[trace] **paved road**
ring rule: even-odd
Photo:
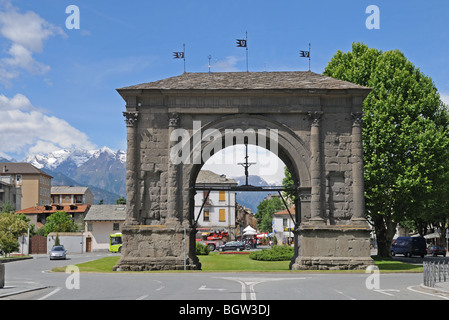
[[[81,299],[108,300],[187,300],[199,303],[212,300],[252,301],[257,300],[409,300],[436,300],[449,299],[449,295],[422,290],[422,273],[408,273],[380,274],[308,273],[220,273],[199,272],[177,273],[122,273],[100,274],[55,273],[47,271],[56,266],[64,266],[94,259],[107,255],[108,254],[87,254],[71,255],[67,261],[50,261],[47,256],[38,256],[31,260],[7,263],[5,289],[0,289],[0,298],[4,292],[24,288],[35,288],[40,290],[31,291],[17,295],[7,296],[0,299],[47,300],[77,300]]]

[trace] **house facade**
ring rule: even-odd
[[[273,232],[277,239],[279,244],[285,244],[290,245],[292,242],[294,237],[293,230],[295,226],[293,221],[291,218],[289,213],[287,209],[280,211],[273,214],[273,218],[272,222],[273,226]],[[293,215],[295,211],[295,206],[289,208],[290,213]]]
[[[48,217],[52,214],[58,211],[63,211],[70,216],[75,223],[79,225],[82,225],[85,217],[88,211],[89,211],[90,205],[47,205],[43,206],[35,206],[20,210],[15,212],[19,214],[24,214],[30,219],[30,223],[35,225],[37,229],[44,226]]]
[[[0,207],[4,204],[9,203],[16,211],[21,209],[21,186],[15,187],[14,180],[12,176],[0,176]]]
[[[79,205],[82,204],[86,205],[94,203],[94,196],[90,189],[87,187],[60,186],[59,186],[51,186],[51,198],[52,204],[66,205],[75,204]]]
[[[233,232],[236,227],[236,195],[235,191],[227,190],[211,190],[209,194],[207,190],[198,190],[195,196],[194,217],[198,223],[198,227],[205,228],[209,228],[219,230],[226,230],[229,232]],[[225,189],[228,187],[238,186],[235,180],[228,178],[224,175],[220,175],[208,170],[202,170],[198,175],[195,187],[208,188],[221,188]],[[203,203],[204,203],[203,209],[201,210]]]
[[[109,251],[109,244],[110,234],[116,233],[120,233],[126,217],[126,205],[92,205],[84,220],[85,224],[86,252],[101,251]]]
[[[20,204],[20,209],[23,209],[35,206],[43,206],[51,204],[51,182],[52,176],[28,163],[18,163],[2,162],[0,165],[0,176],[11,176],[13,183],[16,187],[21,187],[20,199],[16,199]]]

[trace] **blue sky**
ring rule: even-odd
[[[208,55],[212,56],[212,71],[246,71],[245,50],[235,46],[235,39],[244,37],[248,31],[249,71],[292,71],[308,69],[308,59],[299,58],[298,50],[307,50],[310,41],[312,48],[312,71],[322,73],[328,62],[337,50],[350,51],[352,42],[358,41],[384,51],[398,49],[424,73],[433,79],[444,101],[449,102],[449,0],[418,1],[414,0],[383,1],[379,0],[304,1],[228,0],[151,1],[85,0],[0,0],[0,155],[23,159],[27,154],[72,147],[93,148],[107,146],[114,150],[126,148],[125,126],[122,114],[124,102],[114,89],[177,75],[183,73],[183,62],[172,58],[172,51],[182,51],[182,45],[186,44],[187,72],[208,72]],[[370,15],[365,12],[368,5],[377,5],[380,12],[380,29],[367,29],[365,22]],[[80,29],[67,29],[66,20],[69,16],[65,9],[70,5],[77,5],[80,13]]]

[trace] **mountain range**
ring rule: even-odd
[[[88,186],[94,195],[95,204],[102,200],[104,204],[115,204],[116,199],[126,195],[125,185],[126,167],[126,152],[119,150],[116,153],[107,147],[96,150],[69,149],[63,149],[47,154],[38,154],[25,158],[24,161],[29,163],[53,176],[52,185]]]
[[[252,210],[250,211],[257,214],[257,207],[261,201],[262,201],[271,193],[276,193],[273,191],[259,191],[255,192],[253,191],[249,192],[241,191],[237,191],[236,194],[236,201],[241,205]],[[254,175],[248,175],[248,184],[252,186],[256,186],[260,187],[265,186],[271,186],[264,179],[258,176]],[[239,185],[245,185],[246,181],[246,176],[232,177]]]
[[[95,150],[69,149],[62,149],[46,154],[42,153],[27,157],[23,160],[46,172],[52,176],[52,185],[88,186],[94,195],[94,201],[96,205],[102,199],[104,204],[115,204],[117,199],[123,196],[126,197],[126,186],[125,182],[126,174],[126,152],[119,150],[115,152],[108,147]],[[258,205],[264,198],[268,196],[269,192],[237,192],[237,202],[255,213]],[[269,186],[270,184],[260,177],[255,175],[249,175],[249,179],[248,183],[253,186]],[[239,185],[245,185],[245,177],[233,177]]]

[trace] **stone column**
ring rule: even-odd
[[[322,177],[321,154],[320,145],[321,147],[320,130],[320,123],[323,112],[309,112],[309,115],[312,120],[311,129],[310,145],[311,157],[310,171],[311,177],[311,201],[310,205],[311,209],[311,217],[310,222],[313,224],[324,224],[325,222],[322,213]]]
[[[363,155],[362,138],[362,121],[363,113],[352,113],[353,122],[352,129],[351,155],[353,183],[352,187],[353,195],[353,212],[351,220],[352,224],[366,224],[365,213],[364,181]]]
[[[125,119],[127,130],[127,150],[126,173],[126,181],[127,203],[127,210],[126,225],[134,225],[139,224],[139,220],[137,206],[136,208],[138,191],[137,174],[138,170],[137,165],[137,129],[138,111],[132,111],[130,112],[123,112]]]
[[[169,139],[168,158],[167,187],[167,221],[174,223],[179,223],[179,207],[178,203],[179,199],[179,189],[180,191],[179,183],[178,170],[178,165],[173,163],[170,158],[170,150],[178,143],[175,141],[171,141],[170,138],[172,133],[179,125],[179,113],[169,113],[169,130],[168,135]]]

